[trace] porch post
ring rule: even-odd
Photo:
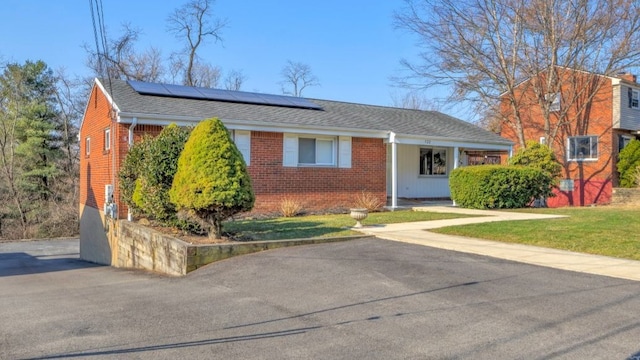
[[[456,169],[459,167],[459,148],[460,147],[456,146],[454,148],[454,164],[453,168]],[[453,206],[456,206],[455,200],[453,200]]]
[[[391,183],[392,191],[392,200],[391,205],[392,209],[396,209],[398,207],[397,190],[397,150],[396,135],[394,132],[390,132],[389,139],[391,146],[392,151],[391,156],[391,163],[392,161],[391,168],[392,174],[391,179],[392,185]]]

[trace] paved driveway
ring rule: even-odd
[[[123,359],[517,359],[627,359],[640,352],[640,282],[563,271],[491,258],[372,238],[347,242],[279,249],[217,262],[184,278],[168,278],[152,274],[90,265],[77,260],[78,241],[56,241],[0,244],[0,359]]]

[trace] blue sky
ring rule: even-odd
[[[404,5],[402,0],[371,1],[367,0],[327,0],[319,2],[285,0],[271,1],[243,0],[217,0],[213,6],[217,16],[228,20],[228,27],[223,30],[223,44],[209,42],[198,52],[202,58],[226,71],[234,69],[242,70],[247,78],[241,90],[281,94],[280,73],[287,60],[308,64],[322,85],[305,89],[303,96],[308,97],[380,105],[393,105],[392,97],[403,94],[404,90],[392,87],[391,76],[401,74],[400,58],[413,58],[418,51],[414,37],[405,31],[394,29],[392,15]],[[82,45],[86,44],[95,47],[89,0],[4,0],[0,24],[0,55],[3,60],[22,63],[26,60],[42,60],[55,69],[64,67],[69,75],[89,75],[84,63],[86,55]],[[166,31],[166,18],[176,8],[187,1],[132,0],[103,0],[104,13],[108,36],[112,38],[120,34],[122,23],[129,23],[143,31],[136,48],[141,49],[153,46],[161,50],[163,58],[180,49],[180,43]],[[442,97],[446,96],[432,91],[426,97]]]

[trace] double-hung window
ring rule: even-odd
[[[572,161],[594,160],[598,159],[598,136],[577,136],[575,137],[569,137],[567,140],[567,160]]]
[[[447,175],[447,158],[446,149],[430,148],[420,148],[420,175]]]
[[[300,137],[298,140],[298,163],[304,165],[325,165],[330,166],[335,165],[335,139],[331,138],[308,138]]]
[[[640,108],[640,91],[633,89],[629,88],[628,91],[629,108],[633,108],[637,109]]]

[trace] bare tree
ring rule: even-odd
[[[208,38],[212,38],[216,41],[222,41],[221,33],[227,22],[218,18],[213,18],[213,0],[191,0],[173,12],[167,19],[169,31],[174,34],[177,39],[186,41],[186,44],[182,52],[175,54],[174,53],[172,67],[179,70],[183,75],[183,84],[189,86],[195,86],[203,80],[198,78],[198,57],[197,52],[200,46],[204,44]]]
[[[154,82],[159,81],[164,73],[164,69],[162,65],[162,59],[160,51],[152,47],[141,53],[136,52],[135,46],[141,32],[139,29],[134,28],[128,24],[123,24],[123,34],[118,38],[109,40],[105,54],[99,54],[89,46],[85,44],[85,49],[88,53],[87,66],[93,71],[96,76],[104,77],[108,76],[115,79],[136,80]]]
[[[500,117],[502,124],[511,128],[517,136],[520,147],[525,147],[525,115],[520,107],[535,103],[541,105],[545,122],[543,131],[548,141],[553,141],[570,124],[574,123],[594,101],[594,97],[603,84],[603,77],[596,74],[613,75],[640,65],[640,4],[633,0],[529,0],[405,0],[406,7],[395,15],[396,25],[417,35],[422,52],[417,62],[402,61],[410,75],[402,79],[402,85],[417,87],[448,85],[453,87],[451,99],[472,101],[480,112],[489,112]],[[554,108],[554,93],[562,96],[562,110],[558,113]],[[574,77],[575,69],[583,72],[584,76]],[[530,93],[536,94],[533,98],[527,97]]]
[[[286,66],[282,69],[281,74],[283,80],[279,83],[282,87],[282,92],[283,94],[301,97],[304,89],[308,87],[320,85],[318,78],[313,74],[309,65],[299,62],[295,62],[288,60]]]
[[[226,76],[224,81],[225,85],[225,89],[237,91],[240,90],[246,78],[245,74],[240,70],[231,70]]]
[[[434,101],[428,99],[415,91],[407,91],[404,95],[392,94],[391,96],[394,107],[417,110],[424,110],[439,111],[439,105]]]

